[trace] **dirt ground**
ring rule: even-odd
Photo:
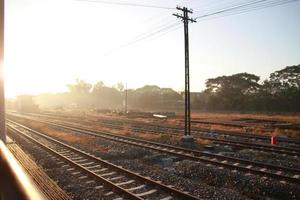
[[[238,132],[253,133],[258,134],[280,136],[295,137],[300,138],[300,114],[292,114],[288,113],[282,114],[240,113],[234,112],[224,112],[220,113],[214,112],[194,112],[191,114],[192,128],[201,128],[218,131],[218,130]],[[69,110],[67,111],[63,111],[57,112],[49,111],[55,113],[59,113],[63,115],[85,118],[92,122],[102,118],[111,119],[127,120],[146,123],[158,124],[165,125],[184,126],[184,113],[178,113],[174,116],[166,119],[159,119],[148,115],[142,116],[126,115],[115,113],[100,113],[90,110]]]

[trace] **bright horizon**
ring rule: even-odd
[[[92,83],[103,81],[106,85],[111,86],[119,82],[127,83],[129,88],[137,88],[146,85],[157,85],[161,87],[170,87],[177,91],[184,89],[184,64],[183,27],[165,34],[160,37],[151,38],[123,48],[118,48],[127,43],[140,34],[155,30],[158,26],[180,21],[172,15],[177,10],[165,10],[125,6],[107,5],[98,3],[68,0],[13,0],[6,2],[5,25],[5,81],[6,97],[12,97],[22,94],[33,94],[65,91],[67,84],[73,83],[76,78],[82,79]],[[257,74],[263,81],[271,73],[287,66],[300,64],[300,1],[294,3],[258,10],[252,12],[199,22],[194,24],[190,24],[190,57],[191,91],[201,91],[205,87],[204,83],[206,79],[243,72]],[[204,3],[193,1],[173,1],[169,0],[162,2],[157,0],[143,1],[128,1],[129,2],[171,7],[178,5],[185,5],[194,9],[195,13],[190,17],[196,17],[205,13]],[[215,2],[211,0],[207,4]]]

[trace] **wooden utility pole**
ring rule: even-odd
[[[192,15],[193,11],[185,7],[181,8],[182,7],[176,7],[177,9],[183,12],[183,15],[177,14],[172,14],[175,16],[183,20],[184,26],[184,35],[185,55],[185,131],[183,139],[185,141],[193,141],[193,137],[191,134],[191,125],[190,100],[190,83],[189,64],[189,37],[188,26],[189,22],[196,22],[196,20],[189,18],[188,14],[191,13]]]

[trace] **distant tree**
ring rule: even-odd
[[[169,102],[174,101],[178,101],[182,100],[182,96],[178,93],[172,89],[170,88],[161,88],[160,91],[160,95],[161,95],[163,100]]]
[[[68,95],[68,98],[72,99],[72,102],[70,102],[71,104],[74,103],[78,105],[76,106],[82,107],[86,107],[90,106],[90,91],[93,85],[83,80],[78,79],[77,78],[75,82],[76,83],[67,85],[68,88],[70,92]]]
[[[288,66],[281,70],[276,71],[270,74],[269,80],[265,81],[262,88],[260,92],[261,96],[266,104],[267,103],[266,107],[268,110],[287,111],[300,111],[300,103],[299,105],[300,99],[300,65],[296,65],[292,66]]]
[[[93,85],[92,93],[93,92],[101,90],[104,86],[105,86],[103,81],[99,81]]]
[[[300,65],[288,66],[283,69],[271,73],[268,79],[259,84],[260,78],[254,74],[244,73],[240,73],[228,76],[222,76],[206,80],[206,89],[199,93],[191,93],[191,103],[192,109],[223,110],[242,110],[265,111],[283,111],[300,112]],[[113,87],[107,87],[101,80],[93,85],[80,79],[76,79],[75,83],[67,85],[69,92],[54,94],[45,94],[34,97],[34,100],[40,105],[45,106],[68,106],[75,103],[80,107],[86,107],[88,106],[104,108],[122,108],[122,102],[124,98],[124,85],[120,83]],[[149,110],[175,109],[182,108],[183,100],[183,95],[169,88],[163,88],[153,85],[147,85],[136,90],[132,89],[128,89],[128,103],[130,108],[146,109]]]
[[[78,93],[80,94],[85,93],[85,94],[89,93],[92,87],[92,84],[86,82],[86,81],[78,79],[77,78],[74,84],[68,84],[67,86],[70,92],[73,93]]]
[[[222,76],[215,78],[208,79],[206,82],[206,88],[205,92],[208,97],[208,107],[212,109],[214,108],[218,109],[233,110],[238,110],[243,109],[247,106],[247,101],[259,91],[260,86],[259,82],[260,78],[254,74],[244,73],[239,73],[229,76]]]
[[[180,94],[170,88],[161,88],[157,86],[153,85],[147,85],[145,86],[137,89],[133,92],[130,93],[130,104],[133,104],[139,108],[154,109],[165,109],[176,108],[178,104],[178,101],[182,100],[182,98]]]
[[[135,97],[136,105],[140,107],[151,108],[153,108],[157,103],[160,99],[160,88],[157,86],[150,85],[146,85],[145,87],[139,88],[135,90]]]
[[[91,93],[93,100],[93,105],[94,105],[100,108],[111,108],[109,109],[117,108],[121,106],[122,100],[121,94],[116,88],[106,87],[102,81],[98,81],[93,87],[92,93]]]
[[[118,82],[115,87],[116,87],[117,90],[121,92],[123,92],[125,87],[124,88],[124,84],[122,82]]]
[[[293,89],[299,89],[300,87],[300,65],[296,65],[292,66],[288,66],[282,70],[276,71],[270,75],[269,79],[269,83],[270,83],[273,90],[272,93],[276,93],[278,91]]]

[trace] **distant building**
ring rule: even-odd
[[[38,110],[38,105],[34,103],[33,96],[27,95],[20,95],[22,96],[18,96],[16,102],[16,108],[18,111],[27,112],[33,112]]]

